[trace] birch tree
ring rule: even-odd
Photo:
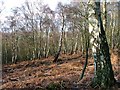
[[[57,62],[58,60],[58,58],[60,54],[62,48],[63,38],[64,29],[65,25],[65,21],[64,10],[63,5],[62,7],[61,3],[57,4],[59,5],[60,10],[61,24],[61,32],[59,42],[58,50],[53,61],[53,62]]]
[[[15,26],[16,26],[16,19],[15,21],[14,17],[11,17],[11,21],[12,19],[11,24],[10,26],[12,30],[12,63],[16,63],[17,57],[17,43],[16,36],[17,38]]]
[[[104,88],[108,88],[115,84],[114,74],[112,68],[110,56],[108,43],[106,37],[105,31],[103,26],[103,22],[101,16],[101,11],[100,0],[96,0],[95,2],[91,2],[89,3],[94,4],[95,8],[94,6],[94,11],[92,8],[89,12],[89,16],[90,14],[91,16],[89,19],[90,23],[89,26],[89,30],[91,34],[92,32],[92,36],[93,36],[91,40],[92,46],[92,50],[94,58],[94,65],[95,69],[94,74],[93,84],[91,84],[95,87],[99,86]]]

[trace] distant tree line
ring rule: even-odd
[[[90,42],[88,41],[93,36],[89,34],[88,35],[89,23],[88,17],[92,17],[88,15],[88,12],[89,8],[94,8],[93,5],[88,4],[87,7],[85,2],[76,3],[76,2],[68,4],[63,5],[62,3],[58,3],[58,5],[55,11],[51,10],[48,5],[44,5],[40,2],[37,1],[33,3],[27,2],[25,2],[21,7],[17,7],[11,10],[13,14],[11,16],[7,16],[5,21],[0,24],[2,24],[1,28],[2,38],[2,61],[4,64],[11,63],[15,63],[19,61],[30,60],[39,59],[45,57],[58,55],[58,57],[61,53],[66,54],[73,54],[81,52],[84,54],[86,50],[86,42]],[[118,3],[111,3],[107,2],[105,9],[105,12],[101,14],[104,21],[107,22],[105,30],[109,46],[112,49],[120,48],[120,31],[118,28],[119,15],[118,14]],[[92,47],[92,44],[88,45],[90,46],[89,51]]]

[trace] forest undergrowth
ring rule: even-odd
[[[57,63],[53,63],[54,58],[55,57],[51,56],[47,58],[43,58],[39,60],[36,60],[19,62],[16,64],[11,64],[3,65],[3,69],[2,74],[3,81],[2,86],[3,90],[5,89],[18,90],[46,90],[67,90],[65,89],[74,90],[95,90],[89,86],[94,76],[94,62],[92,56],[91,58],[89,57],[88,63],[84,76],[82,80],[79,80],[81,74],[85,61],[85,56],[80,53],[79,54],[69,55],[64,54],[60,55],[59,60]],[[120,81],[120,67],[118,63],[119,63],[120,57],[116,53],[112,53],[111,56],[112,64],[116,80]]]

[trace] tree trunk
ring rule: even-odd
[[[62,43],[64,30],[64,16],[62,12],[62,28],[60,37],[58,50],[57,54],[55,56],[55,60],[54,58],[53,62],[57,62],[58,60],[58,58],[60,54],[62,47]]]
[[[86,28],[87,24],[85,27],[85,40],[86,38],[85,42],[85,45],[86,49],[85,47],[86,57],[84,67],[82,71],[82,73],[80,77],[80,80],[83,78],[84,74],[85,71],[88,63],[88,59],[89,55],[88,57],[89,45],[89,40],[90,42],[89,37],[88,29]],[[86,21],[86,23],[87,23],[87,22]]]
[[[4,57],[6,58],[4,58],[6,65],[8,62],[8,49],[7,51],[8,46],[8,42],[7,35],[5,37],[5,42],[4,40],[5,43],[5,47],[4,45],[5,51]],[[6,34],[6,33],[5,32],[5,34]]]
[[[77,53],[78,41],[78,33],[75,38],[75,43],[74,47],[73,54],[76,54]]]
[[[12,38],[12,63],[16,63],[17,61],[17,46],[16,33],[15,26],[12,26],[12,35],[13,33]]]
[[[97,21],[97,26],[96,30],[98,29],[99,32],[98,37],[98,41],[95,49],[96,49],[94,53],[94,57],[95,69],[95,75],[93,80],[93,84],[92,84],[95,88],[96,86],[104,88],[109,88],[113,85],[115,84],[114,74],[112,68],[110,57],[109,51],[109,47],[107,41],[104,29],[102,20],[101,15],[100,4],[100,0],[96,0],[95,5],[95,14]]]
[[[118,34],[117,32],[118,37],[118,41],[120,40],[120,0],[118,3],[118,22],[117,20],[118,24]],[[120,43],[119,41],[117,47],[118,48],[120,49]]]
[[[63,42],[64,40],[64,54],[66,54],[68,49],[67,44],[67,34],[64,30],[63,38],[64,38]]]
[[[38,45],[38,57],[40,60],[41,56],[41,48],[42,44],[41,46],[42,40],[42,21],[40,17],[39,27],[40,27],[38,34],[38,40],[39,38]]]
[[[57,62],[58,60],[58,58],[60,54],[62,46],[62,35],[61,33],[59,44],[58,51],[56,55],[55,56],[55,60],[54,58],[53,62]]]

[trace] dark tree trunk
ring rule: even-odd
[[[84,67],[82,71],[82,73],[80,77],[80,80],[83,78],[84,74],[85,71],[88,63],[88,55],[89,43],[89,35],[87,35],[89,34],[85,35],[86,39],[85,44],[86,42],[86,57]],[[88,33],[87,31],[86,33]]]

